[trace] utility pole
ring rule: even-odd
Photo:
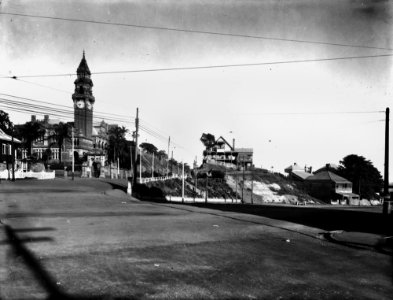
[[[182,163],[182,203],[184,203],[184,192],[185,188],[184,173],[184,160]]]
[[[251,181],[252,179],[251,184],[251,204],[253,204],[253,183],[254,179],[253,181],[253,176],[251,176]]]
[[[205,202],[207,205],[208,199],[208,178],[209,176],[207,172],[206,176],[206,180],[205,193]]]
[[[140,158],[139,168],[139,172],[140,176],[139,175],[140,179],[140,183],[142,183],[142,152],[140,149],[140,154],[139,158]]]
[[[391,205],[389,189],[389,117],[390,109],[386,107],[385,133],[385,154],[384,175],[384,193],[383,210],[383,214],[386,215],[390,214],[392,209]]]
[[[74,129],[75,128],[71,127],[71,131],[72,145],[72,180],[74,180]]]
[[[238,176],[239,175],[235,174],[235,189],[236,203],[237,203],[238,196],[237,192],[238,186]]]
[[[154,178],[154,153],[153,151],[152,160],[152,178]]]
[[[242,186],[242,199],[241,201],[243,205],[244,203],[244,192],[245,176],[245,166],[243,161],[243,171]]]
[[[136,112],[135,127],[136,125],[135,138],[135,149],[134,166],[133,165],[134,169],[133,175],[134,177],[134,186],[137,182],[137,162],[138,148],[138,144],[139,126],[139,108],[137,108]]]
[[[130,143],[130,175],[131,177],[131,173],[133,169],[132,154],[132,146]]]
[[[171,152],[171,171],[173,177],[173,149]]]
[[[169,171],[169,156],[170,142],[170,135],[168,141],[168,145],[167,160],[167,166],[166,174],[168,177]]]
[[[15,181],[15,157],[14,140],[14,128],[12,124],[12,134],[11,151],[11,155],[12,171],[12,181]]]

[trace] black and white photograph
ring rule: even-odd
[[[393,99],[393,0],[0,0],[0,300],[52,299],[393,299],[393,181],[390,140],[390,110]]]

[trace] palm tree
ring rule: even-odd
[[[127,130],[124,126],[120,127],[119,126],[115,126],[115,127],[110,128],[108,133],[109,137],[108,153],[108,157],[110,161],[116,162],[117,158],[124,158],[125,154],[128,152],[127,145],[125,137]]]
[[[32,145],[35,140],[45,135],[45,130],[41,124],[37,122],[26,122],[25,124],[21,125],[16,128],[17,132],[17,136],[22,140],[25,148],[27,148],[27,153],[28,157],[32,157],[31,156]]]
[[[56,144],[59,148],[59,161],[61,164],[62,160],[62,149],[65,142],[65,141],[69,140],[70,142],[71,138],[71,128],[69,124],[67,123],[60,122],[60,123],[54,125],[53,131],[49,138],[53,139],[55,142],[51,144]]]

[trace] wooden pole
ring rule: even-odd
[[[383,214],[388,215],[386,214],[391,214],[392,209],[391,200],[390,202],[389,183],[389,117],[390,109],[386,107],[385,133],[385,154],[384,175],[384,195],[383,210]]]
[[[134,186],[137,182],[137,162],[138,148],[138,144],[139,126],[139,108],[137,108],[136,112],[135,127],[136,125],[135,138],[135,149],[134,166],[133,178],[134,176]]]
[[[184,160],[182,163],[182,203],[184,203],[184,197],[185,187],[184,172]]]
[[[72,126],[71,130],[72,142],[72,180],[74,180],[74,164],[75,166],[74,157],[74,129]]]

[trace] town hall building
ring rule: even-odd
[[[55,126],[60,123],[59,120],[51,119],[49,115],[45,115],[43,120],[37,120],[35,115],[32,116],[31,122],[39,122],[45,130],[45,134],[33,142],[32,147],[32,154],[38,159],[42,159],[50,148],[48,163],[55,163],[60,161],[60,152],[62,162],[69,164],[72,160],[72,154],[76,160],[84,158],[98,162],[103,166],[107,158],[108,132],[109,128],[117,125],[109,125],[103,120],[97,124],[93,124],[95,98],[92,91],[93,85],[91,77],[91,73],[86,60],[85,53],[83,50],[83,55],[76,72],[78,76],[74,82],[75,88],[72,97],[74,113],[74,122],[66,123],[73,132],[74,140],[74,153],[72,153],[72,147],[71,138],[64,140],[61,151],[59,151],[59,147],[53,138]]]

